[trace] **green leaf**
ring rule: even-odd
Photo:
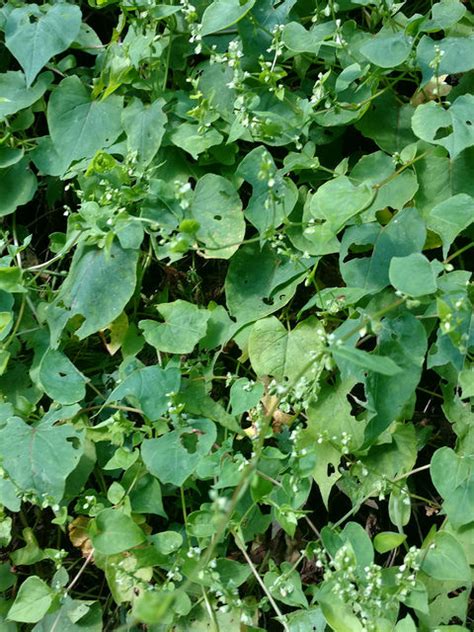
[[[7,47],[20,64],[25,73],[27,86],[30,86],[39,72],[51,58],[67,49],[78,35],[81,24],[81,11],[79,7],[68,3],[60,3],[53,6],[44,5],[43,10],[37,4],[31,4],[15,9],[9,15],[5,25],[5,43]]]
[[[406,170],[395,176],[396,167],[392,157],[380,151],[378,151],[361,158],[351,171],[350,178],[356,183],[366,183],[372,186],[377,185],[376,194],[373,201],[361,214],[362,223],[373,221],[377,218],[376,212],[387,208],[399,210],[405,207],[415,194],[418,188],[417,176],[412,171]]]
[[[456,74],[471,71],[474,67],[474,35],[461,37],[451,36],[440,39],[435,39],[425,36],[422,37],[417,47],[416,56],[417,65],[422,69],[422,85],[426,84],[437,75]],[[438,57],[437,46],[442,54],[441,58]],[[435,62],[439,58],[439,65]]]
[[[459,384],[462,390],[462,398],[465,399],[469,397],[474,397],[474,365],[469,366],[471,367],[462,370],[459,375]]]
[[[349,543],[354,554],[356,563],[360,571],[363,573],[365,568],[374,563],[374,552],[371,540],[365,529],[359,524],[355,522],[348,522],[344,528],[340,535],[344,542]]]
[[[205,132],[201,132],[199,125],[186,122],[182,122],[169,136],[173,144],[187,152],[197,161],[199,155],[205,152],[212,147],[221,144],[223,137],[217,130],[212,127],[208,128]]]
[[[433,101],[418,106],[412,118],[412,128],[415,134],[422,140],[445,147],[453,159],[466,148],[474,145],[474,127],[473,123],[474,95],[465,94],[457,98],[447,110]]]
[[[11,565],[7,562],[2,562],[0,565],[0,591],[4,592],[10,588],[15,585],[17,579],[14,573],[10,571],[12,569]]]
[[[421,570],[432,578],[444,582],[450,581],[454,582],[458,582],[458,586],[462,585],[471,586],[471,572],[462,547],[454,536],[444,531],[437,532],[433,539],[427,546],[426,553],[422,559]]]
[[[100,604],[97,602],[74,600],[67,596],[62,601],[61,608],[57,611],[52,612],[48,614],[34,627],[32,632],[52,632],[55,627],[62,632],[101,632],[103,628],[102,623],[102,614]]]
[[[131,517],[125,514],[119,509],[108,508],[101,511],[95,518],[90,527],[90,533],[92,544],[96,551],[104,555],[113,555],[130,549],[144,542],[147,539],[144,533]]]
[[[183,538],[181,534],[177,532],[173,531],[164,531],[150,536],[150,540],[155,548],[163,555],[167,556],[175,552],[182,546],[183,542]]]
[[[298,193],[296,186],[290,179],[282,177],[278,172],[271,154],[264,146],[258,146],[244,156],[237,170],[237,175],[242,177],[252,185],[252,195],[245,210],[245,216],[257,229],[262,236],[273,230],[283,222],[285,218],[289,216],[297,201]],[[273,186],[269,187],[268,182],[273,179]]]
[[[363,628],[357,617],[353,614],[349,604],[346,603],[332,594],[325,591],[326,592],[318,595],[318,600],[325,618],[327,622],[331,627],[334,632],[363,632]]]
[[[389,31],[384,31],[379,33],[366,43],[361,46],[360,51],[370,62],[377,66],[384,68],[393,68],[403,63],[407,58],[410,53],[412,44],[412,38],[406,36],[403,32],[393,33]]]
[[[275,312],[286,304],[294,294],[297,286],[305,274],[307,262],[295,261],[283,256],[278,256],[270,247],[264,246],[261,250],[257,244],[247,244],[240,248],[236,254],[231,259],[225,282],[226,301],[230,314],[235,317],[240,324],[248,323]]]
[[[307,632],[310,630],[313,632],[325,632],[327,628],[324,616],[320,607],[309,607],[311,608],[291,612],[287,616],[288,623],[292,632]]]
[[[151,366],[138,369],[126,377],[112,392],[105,403],[118,402],[123,399],[127,399],[132,405],[140,408],[151,421],[157,420],[167,410],[170,399],[170,393],[175,393],[179,391],[181,375],[177,368],[169,368],[163,369],[158,366]]]
[[[303,593],[301,579],[299,573],[292,569],[291,563],[286,562],[281,563],[281,574],[275,571],[270,571],[264,574],[263,580],[266,587],[274,598],[281,602],[291,606],[304,607],[308,607],[308,603],[306,597]],[[281,575],[283,580],[279,585]]]
[[[8,267],[0,267],[0,290],[5,292],[16,293],[22,293],[25,291],[22,284],[23,270],[17,267],[12,266]]]
[[[16,565],[33,565],[45,558],[45,553],[40,547],[32,529],[27,527],[22,530],[22,538],[25,542],[25,546],[14,551],[11,556],[12,562]]]
[[[8,479],[0,478],[0,503],[8,509],[13,512],[19,512],[21,505],[21,499],[17,495],[17,490],[14,484]]]
[[[135,620],[146,623],[151,626],[161,623],[164,619],[166,620],[168,613],[171,611],[176,599],[175,591],[163,590],[155,590],[153,591],[142,591],[137,598],[133,599],[133,606],[132,615]]]
[[[366,114],[356,123],[356,127],[360,130],[363,135],[375,141],[380,148],[390,153],[402,151],[404,147],[418,140],[411,129],[411,121],[415,108],[410,104],[400,104],[395,93],[387,91],[372,102]]]
[[[380,532],[375,536],[374,541],[374,547],[377,552],[381,554],[387,553],[387,552],[397,548],[407,539],[406,535],[402,533],[390,532]]]
[[[333,355],[336,360],[344,360],[367,371],[378,373],[383,375],[392,376],[401,372],[400,367],[390,358],[377,355],[352,347],[335,345],[331,350]]]
[[[431,477],[436,488],[444,499],[443,507],[451,523],[456,529],[474,521],[474,458],[469,455],[457,455],[450,447],[442,447],[435,452],[431,461]]]
[[[369,373],[366,385],[369,409],[375,411],[375,415],[370,421],[366,431],[366,439],[370,441],[381,433],[396,419],[402,414],[405,407],[413,395],[421,377],[422,367],[427,349],[427,338],[425,330],[420,321],[408,311],[398,317],[384,320],[384,325],[380,334],[378,349],[380,354],[391,358],[402,371],[394,376],[388,376],[377,373]],[[391,393],[389,398],[386,393]]]
[[[212,537],[216,531],[216,527],[212,520],[213,516],[211,512],[204,510],[199,510],[188,515],[187,524],[188,533],[191,537],[204,538]]]
[[[150,320],[141,320],[139,325],[143,332],[146,341],[160,351],[168,353],[177,353],[182,354],[191,353],[201,338],[205,336],[210,315],[208,311],[181,299],[170,303],[157,305],[157,310],[164,319],[163,324]]]
[[[19,148],[0,147],[0,168],[5,168],[15,164],[19,162],[24,155],[24,150]]]
[[[75,334],[82,339],[106,327],[120,315],[134,292],[136,280],[136,269],[138,258],[138,251],[122,249],[118,243],[114,240],[109,251],[91,246],[80,246],[75,252],[68,275],[61,288],[57,298],[57,304],[66,306],[68,319],[80,314],[84,317],[84,321]]]
[[[447,157],[444,149],[440,147],[437,151],[431,152],[416,162],[415,167],[419,184],[419,189],[414,200],[417,207],[425,218],[428,218],[430,212],[435,206],[457,194],[464,193],[474,197],[474,181],[469,177],[471,165],[474,158],[474,147],[466,149],[453,160]]]
[[[436,277],[437,275],[434,268],[428,259],[420,253],[413,253],[405,257],[393,257],[390,262],[389,277],[392,286],[399,291],[410,296],[417,297],[433,293],[437,290]]]
[[[14,212],[19,206],[23,206],[32,200],[37,189],[37,181],[36,177],[29,167],[29,158],[25,158],[4,169],[0,169],[0,217]]]
[[[351,451],[357,450],[362,444],[365,424],[357,421],[351,413],[351,407],[347,396],[356,382],[352,379],[340,381],[333,385],[323,385],[316,401],[312,400],[307,411],[308,420],[306,429],[302,431],[298,445],[298,449],[306,449],[308,454],[314,454],[315,463],[311,465],[311,472],[320,490],[324,504],[328,507],[329,495],[333,486],[340,478],[339,464],[342,457],[342,450],[334,445],[334,441],[330,438],[335,437],[337,442],[341,442],[346,433],[350,440],[346,447]]]
[[[231,182],[221,176],[211,174],[207,174],[198,180],[191,205],[190,210],[192,217],[200,224],[196,234],[197,239],[204,244],[204,253],[206,257],[228,259],[235,253],[244,237],[245,233],[245,221],[239,196]]]
[[[325,39],[332,35],[335,29],[335,25],[334,21],[328,21],[323,23],[315,25],[311,29],[306,30],[303,25],[297,22],[290,22],[284,26],[282,34],[282,40],[286,48],[295,53],[307,53],[317,55]]]
[[[249,577],[251,573],[251,570],[247,564],[243,564],[227,558],[216,559],[216,569],[225,584],[229,585],[231,583],[236,587],[241,586]]]
[[[192,425],[189,429],[173,430],[159,438],[143,441],[141,451],[143,460],[149,472],[155,476],[163,483],[170,483],[180,487],[194,471],[203,456],[207,455],[216,439],[216,429],[214,423],[208,420],[192,420]]]
[[[204,349],[213,349],[222,345],[228,341],[232,334],[234,327],[234,323],[230,318],[227,311],[224,306],[215,304],[212,300],[208,305],[207,308],[210,314],[207,326],[206,336],[200,340],[200,347]]]
[[[185,408],[185,412],[195,416],[203,416],[216,422],[234,432],[240,432],[240,426],[236,421],[234,416],[227,412],[223,406],[209,395],[210,384],[208,385],[202,378],[202,374],[198,373],[192,373],[190,379],[185,381],[179,394],[178,403],[184,404]]]
[[[58,503],[63,498],[66,477],[72,472],[78,463],[83,451],[82,446],[82,433],[67,425],[53,426],[42,424],[35,427],[28,425],[17,417],[13,417],[8,420],[8,424],[0,429],[0,455],[3,460],[3,467],[17,487],[24,492],[32,492],[40,498],[51,498],[53,503]]]
[[[48,125],[54,148],[67,168],[73,161],[85,158],[92,158],[96,152],[109,146],[113,143],[122,131],[121,121],[122,103],[122,98],[114,95],[99,101],[92,100],[87,89],[76,75],[63,80],[52,94],[49,100],[47,112]]]
[[[417,632],[417,628],[411,616],[407,614],[407,616],[397,622],[397,624],[394,629],[394,632]]]
[[[157,479],[149,475],[145,475],[137,482],[130,493],[130,501],[133,513],[153,514],[167,518],[166,512],[163,506],[161,488]]]
[[[426,225],[415,208],[406,208],[396,214],[386,226],[382,227],[378,224],[374,223],[351,227],[346,229],[341,243],[340,258],[340,267],[342,276],[347,286],[365,288],[371,292],[379,291],[389,284],[389,274],[390,262],[394,256],[407,256],[422,249],[426,238]],[[359,257],[348,260],[349,250],[353,244],[360,246],[373,245],[373,251],[371,257]]]
[[[463,17],[466,12],[466,7],[458,0],[441,0],[434,4],[431,9],[431,17],[425,20],[420,29],[425,32],[435,32],[441,30],[445,30],[458,22]]]
[[[365,182],[356,187],[346,176],[340,176],[320,186],[311,201],[311,214],[318,219],[326,219],[330,228],[335,234],[340,231],[349,220],[363,211],[371,202],[374,196],[374,192],[369,184]]]
[[[454,239],[474,221],[474,198],[469,195],[460,193],[439,204],[432,208],[427,218],[427,224],[430,229],[437,233],[441,237],[443,244],[443,255],[446,258]]]
[[[71,404],[79,401],[83,399],[85,395],[85,385],[87,381],[84,376],[64,354],[56,350],[50,349],[45,353],[42,359],[39,370],[39,379],[43,388],[50,398],[62,404]]]
[[[8,612],[7,617],[9,620],[25,623],[34,623],[40,620],[44,616],[51,606],[53,598],[53,593],[50,587],[42,580],[38,577],[34,575],[26,579],[21,585],[15,600]]]
[[[255,3],[255,0],[248,0],[245,2],[239,2],[239,0],[215,0],[205,9],[201,23],[203,36],[220,31],[224,29],[228,28],[239,21],[248,13]]]
[[[245,378],[240,378],[232,384],[230,391],[230,402],[232,414],[238,416],[251,409],[257,406],[258,403],[264,394],[264,385],[259,382],[252,382]]]
[[[41,175],[62,176],[66,171],[69,165],[68,156],[60,154],[53,144],[50,136],[44,136],[37,139],[37,143],[36,147],[31,153],[31,157],[34,163]]]
[[[400,422],[396,422],[384,436],[385,443],[381,443],[373,445],[364,459],[364,463],[369,471],[369,473],[373,473],[377,478],[383,475],[390,479],[395,478],[402,473],[409,472],[413,467],[416,461],[417,455],[417,449],[415,429],[412,424]],[[407,488],[402,485],[392,488],[402,503],[406,496]],[[408,516],[410,512],[410,505],[405,505],[408,509]]]
[[[163,99],[159,99],[148,105],[143,104],[138,98],[134,98],[130,104],[122,111],[122,123],[127,136],[127,147],[130,152],[137,152],[140,163],[146,166],[151,162],[161,146],[161,142],[164,134],[167,121],[167,117],[162,110],[165,103]]]
[[[291,382],[303,376],[304,371],[308,377],[312,375],[312,363],[316,368],[316,359],[324,347],[323,337],[324,331],[317,319],[313,316],[301,322],[290,332],[274,316],[257,321],[253,326],[250,332],[248,344],[249,357],[253,368],[257,375],[262,376],[269,375],[281,380],[285,377]]]
[[[52,73],[48,72],[42,73],[35,84],[31,87],[27,87],[24,74],[20,71],[10,71],[0,74],[0,120],[32,105],[42,97],[51,82],[53,78]]]

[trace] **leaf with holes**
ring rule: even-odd
[[[30,426],[17,417],[11,417],[5,427],[0,428],[0,455],[2,459],[2,466],[12,481],[21,492],[32,493],[49,504],[59,503],[63,496],[66,478],[75,468],[81,458],[83,451],[82,441],[83,433],[76,430],[71,425],[56,426],[41,424],[37,426]]]
[[[54,400],[62,404],[71,404],[79,401],[83,399],[86,391],[85,386],[87,381],[84,376],[64,354],[56,350],[49,349],[42,358],[39,371],[39,379],[42,386],[49,397]]]
[[[474,145],[474,95],[466,94],[457,98],[447,110],[440,105],[432,101],[417,107],[412,119],[412,128],[415,134],[424,141],[445,147],[453,159],[465,149]]]
[[[67,311],[65,315],[67,319],[79,315],[85,320],[76,332],[80,340],[106,327],[120,315],[134,291],[136,280],[136,270],[139,251],[123,249],[115,240],[111,246],[109,251],[91,246],[82,246],[77,249],[73,258],[69,273],[60,290],[57,299],[57,306],[64,306]]]
[[[35,4],[13,9],[9,15],[5,25],[5,44],[14,57],[18,60],[25,73],[27,86],[30,86],[39,72],[51,58],[67,49],[72,43],[78,34],[81,26],[81,11],[79,7],[69,3],[58,3],[53,6],[45,5],[41,7]]]
[[[195,470],[202,458],[208,454],[216,439],[216,428],[213,422],[203,419],[191,421],[189,427],[171,431],[157,439],[152,439],[143,441],[141,452],[144,463],[150,473],[157,477],[161,483],[170,483],[177,486],[181,486]]]
[[[307,269],[311,264],[311,259],[294,261],[283,255],[279,256],[268,245],[261,248],[256,244],[247,244],[239,249],[237,253],[231,259],[225,282],[226,300],[230,314],[235,317],[240,324],[248,323],[275,312],[287,303],[295,293],[297,285],[302,281]]]
[[[235,253],[244,237],[245,233],[245,221],[239,196],[231,182],[221,176],[211,174],[207,174],[198,180],[189,212],[199,225],[196,235],[197,239],[204,244],[204,253],[206,257],[228,259]]]

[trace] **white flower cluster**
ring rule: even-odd
[[[175,180],[173,184],[175,189],[175,197],[179,204],[182,209],[186,210],[190,205],[193,193],[191,184],[189,181],[184,183],[179,180]]]
[[[280,575],[282,576],[277,577],[270,587],[270,592],[277,592],[284,598],[291,594],[294,590],[294,586],[284,575]]]
[[[201,25],[198,21],[198,15],[195,6],[190,3],[189,0],[180,0],[181,10],[184,16],[186,22],[189,28],[190,34],[189,43],[193,44],[195,54],[200,54],[202,49],[202,44]]]
[[[234,39],[229,42],[227,52],[221,54],[216,52],[216,48],[214,45],[209,62],[211,64],[218,63],[227,65],[232,71],[232,78],[227,84],[228,88],[234,90],[236,94],[233,107],[235,117],[242,127],[252,130],[256,129],[259,125],[259,119],[248,112],[247,101],[251,96],[249,95],[244,82],[251,76],[249,72],[242,69],[241,64],[241,59],[243,56],[242,46],[240,40]]]
[[[313,87],[312,91],[312,95],[310,99],[310,103],[313,107],[318,105],[322,100],[326,98],[327,94],[326,89],[324,85],[330,76],[332,70],[328,70],[326,73],[318,72],[318,78]]]
[[[435,56],[434,57],[429,63],[429,67],[436,71],[436,74],[438,74],[439,67],[442,59],[445,54],[445,51],[441,49],[441,48],[439,44],[435,44],[434,49]]]
[[[212,572],[212,578],[214,581],[209,590],[209,591],[215,598],[217,602],[217,610],[222,613],[228,612],[234,609],[241,609],[244,603],[239,594],[238,588],[234,586],[231,580],[227,582],[225,587],[219,575],[217,572]],[[210,565],[212,569],[212,561]]]
[[[228,512],[231,506],[231,502],[230,499],[224,496],[220,496],[217,490],[211,489],[209,492],[209,496],[213,502],[212,503],[212,509],[218,514],[224,513],[224,514]]]
[[[416,572],[420,569],[419,558],[419,551],[414,546],[407,552],[396,576],[396,587],[384,583],[383,570],[378,564],[372,563],[363,568],[363,574],[358,568],[356,558],[350,545],[346,544],[339,549],[333,559],[326,564],[321,563],[322,567],[326,566],[324,577],[325,581],[331,582],[334,595],[341,600],[350,605],[353,611],[360,619],[366,632],[376,632],[378,619],[384,616],[384,610],[405,599],[416,584]]]

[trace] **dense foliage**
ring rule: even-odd
[[[0,210],[1,217],[0,310],[0,625],[1,631],[70,632],[112,630],[188,631],[404,632],[472,629],[474,613],[470,599],[474,561],[474,459],[472,291],[467,263],[472,252],[474,197],[474,16],[462,1],[324,0],[176,0],[100,0],[35,3],[10,0],[0,10]]]

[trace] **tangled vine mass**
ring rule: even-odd
[[[167,0],[5,1],[0,8],[0,625],[1,631],[67,632],[138,631],[161,632],[459,632],[473,630],[474,506],[473,325],[471,276],[474,205],[474,23],[471,2],[456,0]]]

